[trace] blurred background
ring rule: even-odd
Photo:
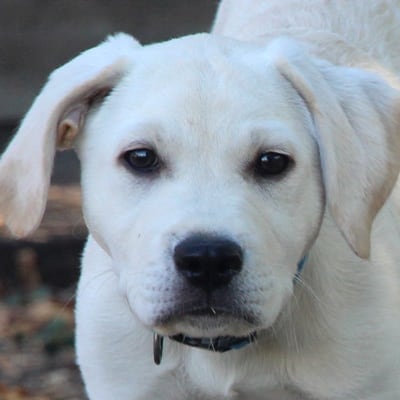
[[[0,221],[0,400],[85,400],[79,374],[74,363],[73,309],[74,305],[74,292],[79,272],[79,260],[86,234],[80,210],[79,164],[73,152],[68,151],[57,154],[47,210],[42,224],[36,233],[22,241],[14,241]],[[143,44],[165,40],[186,34],[209,30],[219,0],[0,0],[0,151],[4,148],[50,72],[82,51],[99,43],[108,35],[117,32],[131,33]]]

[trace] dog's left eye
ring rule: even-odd
[[[136,149],[127,151],[123,154],[123,158],[129,167],[136,172],[143,173],[149,173],[154,172],[158,170],[160,165],[160,161],[158,156],[155,151],[150,149],[143,148]]]
[[[259,155],[255,161],[255,171],[256,175],[264,178],[271,177],[283,174],[287,170],[291,163],[291,159],[288,155],[275,152],[266,152]]]

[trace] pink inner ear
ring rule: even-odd
[[[88,105],[84,103],[80,103],[69,110],[65,113],[58,124],[57,129],[57,145],[59,149],[65,149],[70,148],[83,123],[84,117],[88,109]]]
[[[107,87],[92,92],[86,96],[82,101],[74,105],[65,112],[58,123],[57,130],[57,146],[60,150],[71,148],[74,140],[77,135],[83,127],[84,121],[90,107],[94,104],[104,99],[108,95],[111,89]]]

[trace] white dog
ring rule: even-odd
[[[0,209],[11,231],[20,236],[30,233],[39,223],[45,206],[55,148],[75,147],[81,160],[84,215],[90,234],[84,254],[77,303],[77,357],[90,400],[270,399],[275,400],[399,400],[400,396],[400,223],[396,200],[396,182],[400,167],[400,92],[396,74],[400,69],[400,4],[398,0],[227,0],[220,5],[212,34],[201,34],[143,47],[129,36],[120,33],[53,72],[0,161]]]

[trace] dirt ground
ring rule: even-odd
[[[81,400],[85,399],[83,388],[79,373],[75,364],[74,344],[73,301],[73,288],[61,290],[52,290],[42,285],[31,291],[14,291],[4,298],[0,307],[0,400]]]

